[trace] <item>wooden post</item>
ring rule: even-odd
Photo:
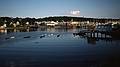
[[[97,31],[97,36],[98,38],[98,34],[99,34]]]
[[[92,32],[90,32],[90,37],[92,37]]]
[[[95,37],[95,32],[93,32],[93,37]]]

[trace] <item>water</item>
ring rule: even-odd
[[[18,31],[14,32],[13,31],[6,33],[1,33],[0,38],[0,67],[105,67],[109,66],[115,67],[113,66],[118,66],[120,62],[120,57],[119,59],[120,53],[120,40],[112,40],[114,39],[107,40],[109,39],[103,40],[97,40],[90,38],[86,38],[78,36],[74,36],[73,34],[74,32],[78,32],[81,29],[57,29],[51,28],[53,29],[37,29],[36,31],[22,32]],[[27,38],[23,38],[27,36],[30,36]],[[60,35],[58,38],[57,35]],[[45,37],[40,37],[43,36]]]

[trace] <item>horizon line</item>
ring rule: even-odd
[[[21,18],[36,18],[36,19],[40,18],[53,17],[79,17],[88,18],[92,18],[105,19],[120,19],[120,18],[116,18],[108,17],[96,17],[84,16],[77,16],[65,15],[50,15],[48,16],[38,17],[26,16],[0,16],[1,17],[5,17],[18,18],[16,17]]]

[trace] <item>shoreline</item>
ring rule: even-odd
[[[4,28],[0,28],[0,30],[11,29],[27,29],[27,27],[8,27]]]

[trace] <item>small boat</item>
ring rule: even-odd
[[[13,36],[11,37],[6,37],[5,40],[12,39],[16,38]]]
[[[30,38],[32,36],[26,36],[23,38]]]
[[[45,35],[41,35],[40,38],[46,37],[45,36]]]
[[[58,34],[57,37],[60,37],[60,34]]]
[[[52,36],[55,34],[50,34]]]
[[[7,37],[4,39],[7,40],[11,38]]]
[[[55,34],[50,34],[47,36],[53,36]]]
[[[9,38],[13,39],[16,37],[13,36]]]

